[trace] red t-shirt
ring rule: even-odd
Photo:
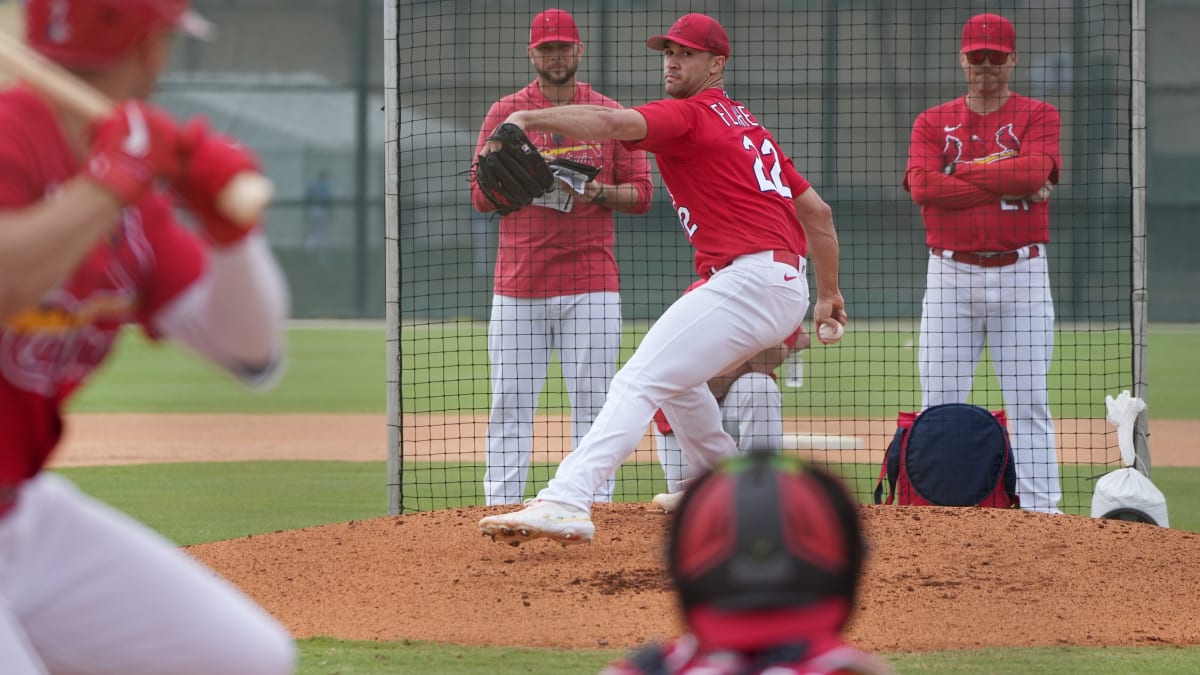
[[[533,204],[501,218],[494,284],[495,294],[513,297],[535,298],[619,290],[619,272],[614,253],[614,222],[612,209],[576,199],[568,213]],[[626,150],[616,141],[585,141],[542,132],[526,132],[530,139],[548,160],[569,159],[601,168],[595,180],[607,185],[632,184],[638,189],[638,203],[633,212],[643,213],[650,208],[653,189],[649,161],[644,152]],[[535,81],[523,89],[501,99],[490,108],[481,128],[474,156],[478,155],[487,138],[512,112],[553,107]],[[587,104],[621,109],[618,103],[596,92],[587,83],[578,83],[571,104]],[[470,183],[472,203],[481,212],[494,212],[495,208],[480,191],[472,173]]]
[[[930,108],[917,117],[912,130],[907,170],[918,167],[928,172],[939,172],[952,162],[998,163],[1032,153],[1041,153],[1051,158],[1054,167],[1050,174],[1050,181],[1057,184],[1060,161],[1060,114],[1051,104],[1016,94],[1011,94],[1000,110],[984,115],[970,111],[964,97]],[[1048,202],[995,201],[966,208],[952,209],[926,203],[921,208],[928,246],[963,251],[1007,251],[1050,240]]]
[[[766,250],[786,250],[806,255],[806,240],[792,200],[811,186],[798,172],[772,136],[743,104],[734,101],[720,88],[709,88],[690,98],[660,100],[633,108],[644,116],[648,129],[645,139],[625,143],[626,147],[644,149],[653,153],[680,222],[696,251],[696,270],[704,278],[739,256]]]
[[[62,434],[62,409],[67,398],[106,357],[123,323],[140,323],[151,337],[150,321],[156,312],[202,275],[205,263],[204,250],[198,239],[174,223],[170,202],[159,193],[123,210],[110,236],[98,242],[77,269],[41,298],[38,304],[0,323],[0,507],[22,481],[38,473]],[[26,88],[16,88],[0,94],[0,209],[22,208],[49,197],[80,170],[80,164],[64,138],[49,108]]]

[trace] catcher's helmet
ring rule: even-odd
[[[198,38],[209,39],[213,31],[212,25],[189,8],[190,0],[28,0],[25,11],[26,40],[31,47],[49,59],[70,67],[100,67],[111,63],[157,28],[173,27]]]
[[[668,554],[669,571],[677,587],[685,614],[697,606],[735,613],[805,607],[833,598],[844,599],[848,617],[862,567],[865,549],[857,507],[837,478],[792,456],[753,452],[735,455],[695,481],[687,491],[673,521]]]

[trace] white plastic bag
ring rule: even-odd
[[[1106,518],[1119,516],[1122,509],[1130,509],[1145,515],[1154,524],[1164,527],[1169,527],[1168,512],[1164,495],[1151,481],[1135,468],[1129,467],[1111,472],[1100,479],[1096,484],[1091,507],[1091,516],[1095,518]]]
[[[1109,473],[1101,478],[1096,484],[1091,507],[1091,517],[1098,518],[1122,517],[1138,520],[1147,519],[1154,524],[1169,528],[1167,507],[1164,495],[1145,475],[1133,467],[1136,457],[1133,441],[1133,432],[1137,416],[1147,408],[1145,402],[1130,395],[1128,391],[1122,391],[1118,397],[1106,396],[1107,420],[1117,427],[1118,442],[1122,460],[1126,467]]]

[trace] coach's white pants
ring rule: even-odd
[[[770,346],[778,345],[801,324],[810,302],[805,270],[774,261],[770,251],[738,257],[731,265],[717,272],[703,285],[677,299],[652,326],[633,355],[613,379],[604,406],[577,448],[560,465],[555,476],[537,497],[589,509],[594,491],[636,448],[657,408],[662,408],[680,442],[687,464],[698,472],[709,468],[715,461],[736,451],[732,438],[722,427],[721,413],[706,381]]]
[[[751,372],[741,376],[732,383],[725,397],[719,404],[721,412],[723,429],[730,435],[738,449],[742,451],[751,450],[780,452],[782,448],[782,394],[775,379],[765,373]],[[668,492],[674,493],[683,489],[683,482],[695,475],[683,460],[683,450],[674,434],[662,435],[655,426],[653,431],[658,457],[664,472]]]
[[[231,584],[162,537],[111,508],[80,493],[71,483],[56,475],[44,473],[23,485],[16,509],[0,519],[0,673],[7,675],[77,674],[106,675],[258,674],[273,675],[293,672],[296,648],[284,627]]]
[[[1047,378],[1053,355],[1055,317],[1044,245],[1040,245],[1043,255],[1036,258],[1023,258],[1011,266],[986,268],[930,256],[920,333],[919,366],[923,395],[922,408],[945,403],[967,403],[977,365],[986,344],[1003,394],[1017,474],[1017,491],[1023,509],[1056,513],[1061,496],[1054,427],[1048,400]]]
[[[491,364],[492,405],[486,439],[485,499],[488,505],[522,503],[533,449],[534,420],[552,356],[557,351],[571,407],[572,449],[576,448],[601,409],[619,357],[622,324],[619,294],[615,291],[543,298],[518,298],[494,295],[488,335],[488,351]],[[595,497],[598,501],[611,501],[614,481],[611,477],[598,488]]]

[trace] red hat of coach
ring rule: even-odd
[[[548,9],[536,15],[531,25],[529,47],[534,48],[546,43],[556,42],[580,44],[581,40],[577,26],[569,12],[559,9]]]
[[[27,0],[25,11],[26,41],[32,48],[53,61],[69,66],[84,67],[104,66],[115,61],[152,31],[164,27],[170,27],[201,39],[211,39],[215,30],[212,24],[191,9],[189,0]]]
[[[1011,22],[1002,16],[995,14],[986,13],[976,15],[970,18],[964,26],[962,34],[962,53],[983,50],[992,50],[1008,53],[1015,52],[1015,30]]]
[[[656,50],[662,50],[668,41],[699,50],[726,57],[730,57],[730,44],[726,31],[718,21],[704,14],[690,13],[679,18],[671,27],[667,34],[649,38],[646,42],[647,46]]]

